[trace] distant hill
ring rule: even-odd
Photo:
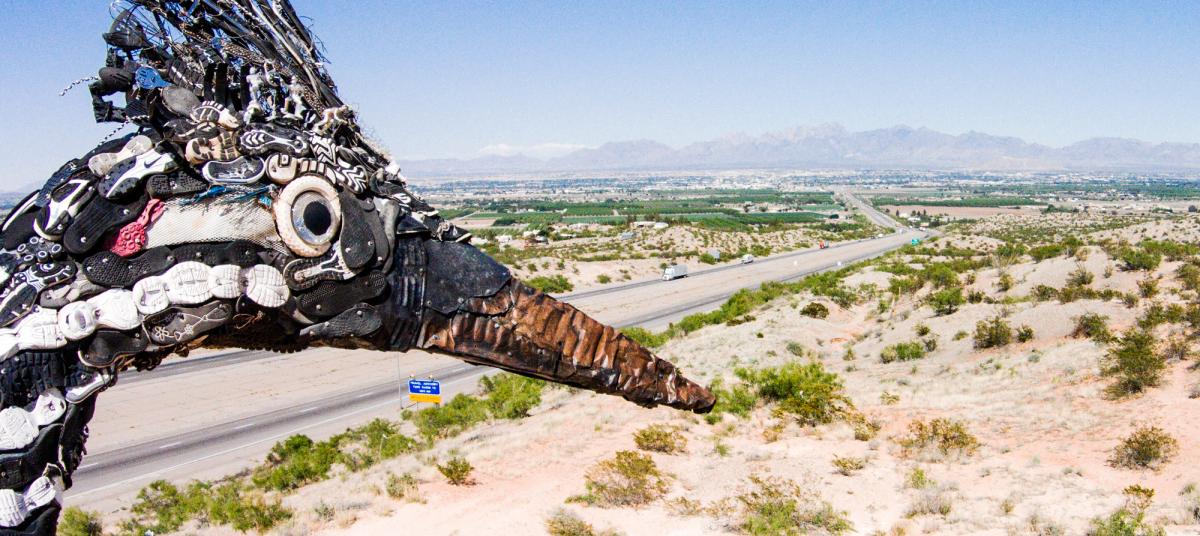
[[[597,147],[578,150],[561,157],[544,160],[523,156],[401,161],[404,172],[410,175],[588,170],[765,168],[772,167],[967,169],[981,169],[1001,171],[1082,170],[1174,171],[1200,170],[1200,143],[1153,143],[1123,138],[1095,138],[1058,148],[1027,142],[1021,139],[974,132],[952,135],[925,128],[901,126],[852,133],[836,123],[810,127],[801,127],[757,136],[739,135],[695,143],[676,149],[652,140],[612,142]]]

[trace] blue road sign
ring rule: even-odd
[[[426,380],[410,379],[408,383],[409,399],[415,402],[441,403],[441,386],[439,381],[433,380]]]

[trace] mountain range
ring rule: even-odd
[[[410,176],[591,170],[722,169],[802,167],[844,169],[900,168],[1017,171],[1085,170],[1090,171],[1200,171],[1200,143],[1155,143],[1123,138],[1093,138],[1062,147],[1051,147],[1019,139],[976,132],[953,135],[929,129],[904,126],[854,132],[834,123],[752,136],[740,134],[674,148],[652,140],[610,142],[594,148],[584,148],[556,158],[538,159],[523,155],[505,156],[492,155],[469,159],[437,159],[400,161],[404,173]]]

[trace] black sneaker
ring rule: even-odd
[[[342,214],[342,221],[338,241],[335,247],[341,250],[342,259],[349,268],[356,271],[362,269],[375,259],[376,250],[374,240],[374,235],[367,220],[367,215],[355,196],[347,191],[341,191],[339,197]]]
[[[46,466],[58,460],[58,448],[62,424],[55,423],[46,426],[41,429],[36,440],[25,448],[20,450],[0,453],[0,487],[8,489],[24,487],[43,474]]]
[[[148,338],[139,330],[129,333],[111,330],[97,330],[91,340],[86,350],[80,353],[80,359],[85,365],[99,369],[110,367],[122,357],[134,355],[143,351],[148,347]]]
[[[189,117],[192,112],[200,105],[200,101],[194,93],[187,89],[179,86],[168,86],[161,91],[161,95],[163,104],[170,112],[183,117]]]
[[[171,345],[183,343],[193,340],[203,334],[224,325],[232,318],[233,308],[231,304],[224,301],[215,300],[195,307],[174,307],[146,319],[146,331],[151,341],[160,345]]]
[[[254,124],[239,136],[239,146],[246,154],[259,155],[266,153],[285,153],[294,157],[303,157],[309,153],[309,145],[301,131],[281,126],[269,124]]]
[[[28,238],[27,242],[17,247],[16,254],[19,259],[21,266],[27,266],[33,264],[44,264],[58,259],[62,257],[64,250],[62,245],[36,236]]]
[[[91,198],[95,192],[94,183],[89,177],[77,177],[69,180],[52,192],[48,204],[40,210],[34,222],[34,231],[42,237],[51,240],[57,240],[65,231],[71,220]]]
[[[36,400],[39,394],[52,387],[65,387],[67,378],[64,360],[65,350],[35,351],[22,351],[0,363],[0,401],[5,406],[25,406]]]
[[[87,254],[99,246],[105,233],[136,220],[143,210],[149,198],[144,194],[130,201],[123,203],[100,197],[93,200],[78,214],[63,236],[63,244],[69,252],[75,255]]]
[[[296,291],[306,290],[315,286],[322,281],[340,281],[352,279],[356,272],[348,267],[342,259],[341,249],[335,245],[327,253],[320,257],[314,258],[299,258],[288,263],[285,267],[283,274],[288,287]]]
[[[179,144],[185,144],[194,139],[200,139],[207,140],[217,137],[222,131],[218,126],[206,123],[198,123],[188,118],[176,118],[164,123],[163,136],[166,139]]]
[[[127,159],[115,165],[106,178],[101,181],[100,186],[101,195],[108,199],[112,199],[121,197],[137,188],[143,179],[151,175],[166,174],[177,169],[178,165],[172,154],[160,152],[152,149],[132,159]]]
[[[348,281],[327,281],[306,292],[296,295],[297,309],[305,315],[312,317],[328,318],[336,315],[356,304],[377,297],[383,292],[387,285],[384,274],[378,270],[373,270]]]
[[[361,303],[324,322],[303,328],[299,334],[304,337],[319,338],[332,338],[358,336],[366,336],[378,330],[382,325],[382,319],[374,307]]]
[[[203,165],[202,172],[204,178],[215,184],[246,184],[254,182],[262,177],[266,168],[264,161],[260,158],[243,156],[229,161],[210,161]]]
[[[77,266],[72,262],[56,262],[36,265],[14,275],[7,285],[4,293],[0,300],[0,327],[9,325],[28,314],[35,304],[39,293],[44,289],[62,284],[72,279],[77,272]]]
[[[206,191],[210,185],[203,180],[184,173],[174,173],[163,175],[152,175],[148,181],[146,189],[150,197],[161,199],[199,193]]]
[[[149,249],[132,258],[125,258],[109,251],[101,251],[87,258],[83,264],[83,273],[91,282],[111,288],[128,288],[138,280],[151,275],[155,275],[164,271],[174,264],[175,260],[169,248],[164,246]]]
[[[213,243],[196,243],[183,245],[173,249],[172,254],[177,262],[194,261],[203,263],[211,267],[226,264],[231,264],[243,267],[249,267],[262,262],[259,255],[263,249],[253,243],[245,240],[236,240],[231,242]]]

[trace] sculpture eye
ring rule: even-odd
[[[302,257],[316,257],[326,252],[337,236],[341,221],[341,210],[336,191],[332,185],[323,179],[313,176],[303,176],[289,183],[280,194],[274,205],[277,228],[281,238],[291,251]]]

